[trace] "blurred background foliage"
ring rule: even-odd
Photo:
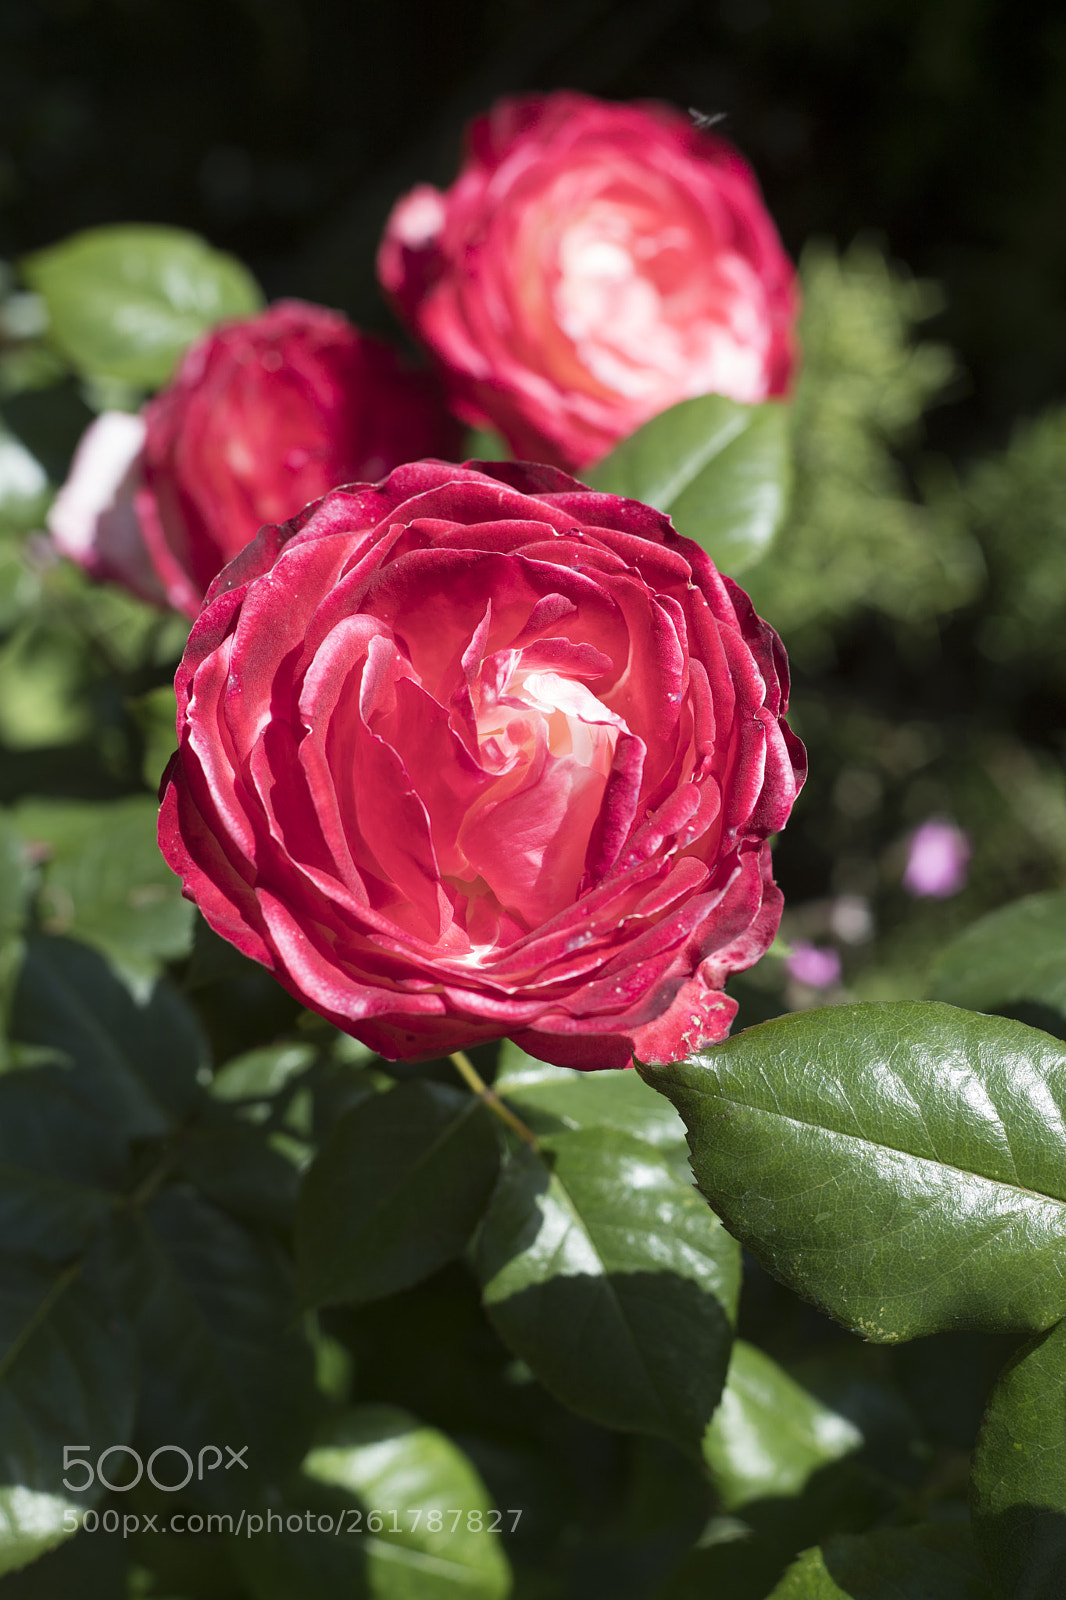
[[[41,932],[76,937],[110,960],[136,995],[163,968],[178,976],[220,1063],[242,1051],[224,1116],[267,1128],[289,1171],[381,1075],[192,919],[154,853],[151,796],[169,748],[171,678],[185,626],[57,561],[39,531],[50,494],[95,409],[138,403],[138,390],[106,376],[72,372],[56,355],[18,262],[76,230],[105,222],[156,222],[190,228],[247,263],[268,298],[295,294],[343,308],[359,323],[400,337],[375,286],[373,254],[388,207],[413,182],[451,178],[464,122],[502,92],[567,86],[614,98],[658,97],[714,114],[752,162],[803,280],[805,365],[795,405],[793,510],[772,554],[743,577],[759,608],[783,632],[795,666],[795,724],[810,749],[811,779],[775,857],[789,906],[778,951],[735,983],[743,1023],[825,999],[920,996],[934,954],[975,917],[1032,890],[1066,885],[1066,408],[1066,209],[1060,200],[1066,131],[1066,13],[1050,0],[495,0],[355,0],[0,0],[0,502],[0,849],[20,870]],[[801,1380],[810,1405],[835,1407],[868,1441],[844,1471],[812,1445],[794,1482],[737,1487],[720,1461],[713,1519],[703,1481],[669,1444],[606,1433],[551,1401],[486,1323],[467,1272],[458,1265],[357,1313],[326,1313],[317,1344],[322,1392],[347,1397],[354,1360],[360,1401],[400,1405],[459,1439],[500,1503],[527,1507],[521,1537],[508,1545],[523,1600],[761,1599],[794,1549],[882,1518],[961,1512],[967,1452],[1000,1344],[970,1335],[889,1351],[862,1347],[752,1269],[742,1300],[741,1332]],[[82,1539],[0,1582],[2,1598],[125,1593],[114,1546]],[[908,834],[930,815],[952,818],[974,842],[968,882],[954,897],[914,899],[901,886]],[[136,1550],[135,1593],[228,1597],[246,1592],[214,1546]],[[787,975],[786,950],[798,940],[834,948],[843,960],[840,983],[819,991]],[[196,1178],[204,1192],[243,1215],[286,1204],[269,1161],[257,1197],[227,1195],[223,1172]],[[0,1006],[9,1007],[18,917],[5,902]],[[425,1361],[425,1328],[439,1330],[439,1362]],[[15,1052],[51,1048],[30,1029]],[[818,1436],[805,1412],[796,1437]]]

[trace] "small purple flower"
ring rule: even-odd
[[[958,893],[966,883],[972,847],[969,836],[948,820],[932,818],[923,823],[911,836],[908,859],[902,878],[904,888],[913,896],[945,898]]]
[[[838,952],[830,947],[820,947],[798,939],[792,943],[792,953],[785,959],[784,966],[793,979],[812,988],[825,989],[835,986],[841,979],[841,961]]]

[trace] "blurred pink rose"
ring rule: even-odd
[[[913,896],[947,898],[960,891],[966,883],[972,847],[970,837],[951,822],[934,818],[926,821],[915,831],[910,840],[908,857],[902,880],[904,888]]]
[[[833,987],[840,982],[842,968],[839,953],[830,947],[819,947],[800,939],[792,942],[792,952],[785,960],[785,967],[791,978],[812,988],[824,989]]]
[[[748,403],[786,393],[795,363],[794,322],[798,303],[793,272],[749,166],[726,140],[698,129],[678,111],[655,104],[609,104],[571,91],[503,100],[471,125],[463,169],[448,191],[420,185],[395,205],[377,258],[381,282],[409,324],[439,360],[458,413],[471,423],[498,426],[518,456],[578,469],[591,465],[647,419],[684,398],[715,392]]]
[[[787,727],[787,666],[781,644],[741,591],[655,510],[590,490],[551,467],[430,461],[398,467],[382,484],[336,490],[282,529],[266,528],[218,578],[192,631],[177,679],[179,749],[166,775],[159,844],[211,925],[318,1011],[386,1056],[415,1060],[507,1035],[541,1059],[584,1069],[675,1059],[726,1034],[737,1004],[722,992],[727,976],[756,962],[772,941],[782,909],[766,839],[785,823],[804,773],[804,752]]]
[[[164,590],[148,554],[133,500],[140,481],[140,462],[145,432],[143,417],[120,412],[104,412],[91,423],[80,440],[67,478],[48,512],[47,526],[55,544],[64,555],[82,565],[97,579],[118,581],[145,600],[165,603]]]
[[[404,369],[391,345],[357,331],[339,312],[288,299],[251,318],[221,325],[189,348],[172,383],[146,405],[142,418],[101,417],[88,431],[49,522],[58,546],[99,576],[117,578],[145,597],[162,600],[194,618],[211,579],[265,525],[283,521],[342,482],[379,479],[401,462],[431,454],[456,455],[460,429],[447,414],[436,380],[428,374]]]

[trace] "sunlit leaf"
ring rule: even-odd
[[[770,1270],[864,1338],[891,1343],[946,1328],[1046,1328],[1066,1311],[1066,1045],[1019,1023],[928,1003],[888,1003],[828,1008],[790,1015],[751,1028],[683,1064],[643,1069],[646,1079],[669,1096],[687,1123],[696,1178],[715,1211]]]
[[[739,1283],[738,1249],[664,1151],[625,1133],[600,1128],[547,1134],[536,1151],[524,1145],[507,1163],[479,1238],[478,1265],[487,1311],[500,1334],[552,1393],[573,1409],[604,1425],[668,1437],[690,1450],[696,1446],[718,1400],[725,1375]]]
[[[715,394],[683,401],[658,415],[625,440],[587,476],[592,486],[610,493],[641,501],[669,514],[679,532],[700,544],[723,571],[737,573],[759,558],[768,547],[784,515],[790,486],[791,466],[788,406],[778,401],[749,407]]]
[[[992,1392],[980,1432],[973,1468],[973,1507],[976,1536],[981,1552],[1005,1595],[1030,1600],[1058,1600],[1066,1583],[1066,1324],[1062,1323],[1021,1350],[1011,1361]]]
[[[52,342],[80,373],[89,377],[117,379],[150,388],[167,382],[181,353],[203,332],[225,318],[250,315],[263,303],[254,279],[236,258],[215,250],[197,235],[175,228],[156,225],[117,225],[88,229],[27,258],[22,264],[25,279],[46,301]]]

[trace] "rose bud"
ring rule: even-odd
[[[429,454],[456,455],[461,432],[446,412],[435,378],[403,368],[391,345],[357,331],[339,312],[289,299],[253,317],[220,325],[188,350],[172,383],[145,406],[142,419],[127,419],[143,431],[143,448],[125,462],[120,499],[113,503],[79,491],[79,463],[103,418],[89,429],[49,524],[58,545],[98,576],[112,577],[195,618],[210,580],[265,524],[283,521],[339,483],[381,476],[397,464]],[[124,560],[112,555],[120,512]]]
[[[737,1005],[721,991],[729,973],[752,965],[772,942],[782,908],[766,839],[784,824],[803,776],[804,753],[784,722],[788,672],[781,644],[741,591],[662,515],[636,502],[590,491],[552,467],[429,461],[399,467],[383,483],[337,489],[282,528],[266,528],[214,582],[177,674],[179,748],[164,778],[160,847],[211,925],[316,1011],[387,1057],[416,1060],[507,1035],[540,1059],[587,1069],[669,1060],[725,1035]]]
[[[495,425],[519,456],[577,469],[592,464],[649,418],[685,398],[712,393],[751,403],[787,393],[795,361],[796,280],[750,168],[731,145],[665,105],[605,103],[575,92],[505,99],[471,125],[461,173],[448,191],[421,184],[394,206],[378,255],[379,280],[405,320],[439,361],[457,413],[473,425]]]

